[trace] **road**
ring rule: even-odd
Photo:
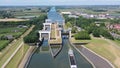
[[[80,50],[79,51],[85,55],[95,66],[97,68],[114,68],[114,66],[107,60],[94,52],[88,49],[82,45],[81,48],[76,48]]]

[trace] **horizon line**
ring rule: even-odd
[[[108,5],[110,4],[105,5],[101,4],[102,5],[96,4],[89,4],[87,5],[0,5],[1,6],[120,6],[120,5],[115,5],[117,4],[113,5],[114,4]]]

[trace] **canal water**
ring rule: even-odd
[[[69,47],[71,47],[69,43],[68,39],[63,39],[63,47],[61,51],[57,56],[56,58],[53,58],[50,52],[51,51],[41,51],[38,49],[33,55],[28,65],[28,68],[70,68],[68,56],[68,51]],[[77,64],[78,68],[92,68],[92,66],[83,56],[79,54],[79,52],[74,49],[75,48],[72,48],[74,52],[75,57]]]

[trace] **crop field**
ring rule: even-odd
[[[67,11],[72,12],[76,12],[74,11],[82,13],[95,14],[100,14],[100,13],[104,14],[109,13],[109,14],[113,14],[117,15],[120,14],[119,11],[120,13],[120,8],[109,9],[107,8],[103,8],[97,9],[99,8],[93,8],[89,9],[88,7],[88,9],[82,8],[70,8],[66,9],[59,9],[60,13],[62,11],[66,12]]]
[[[5,47],[7,46],[10,41],[11,40],[6,39],[6,36],[11,36],[9,35],[13,36],[13,39],[18,38],[22,33],[23,35],[23,31],[24,33],[27,28],[18,28],[17,26],[11,27],[5,26],[7,27],[0,27],[0,44],[1,42],[0,46],[0,50],[1,50]],[[2,39],[3,38],[5,39]]]
[[[4,22],[15,21],[13,22],[22,21],[27,21],[29,19],[22,19],[12,18],[8,18],[6,19],[0,19],[0,22]]]
[[[27,28],[23,28],[11,27],[8,27],[4,28],[0,28],[0,37],[4,35],[4,36],[7,35],[12,35],[16,37],[17,36],[21,35],[26,29]]]
[[[13,13],[15,17],[21,17],[26,16],[24,17],[29,16],[27,17],[32,16],[40,16],[38,15],[42,14],[41,10],[40,10],[36,8],[37,9],[33,8],[30,10],[22,9],[19,11],[11,12]]]

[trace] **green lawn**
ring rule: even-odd
[[[92,41],[90,40],[75,40],[75,38],[73,37],[69,40],[73,43],[88,43]]]
[[[109,45],[110,45],[107,41],[100,39],[92,39],[90,43],[85,46],[87,47],[99,54],[111,60],[111,61],[115,60],[115,58],[114,54],[109,51],[109,47],[110,49]]]
[[[3,64],[11,55],[16,49],[22,41],[22,39],[20,39],[14,43],[10,44],[13,46],[6,46],[8,47],[3,50],[2,51],[1,53],[3,54],[0,54],[0,63],[1,61],[0,66],[4,65]]]
[[[119,47],[120,45],[120,40],[116,40],[114,41]]]
[[[98,54],[104,57],[110,61],[111,61],[111,63],[115,65],[115,67],[119,68],[120,67],[119,64],[116,63],[120,63],[117,61],[120,61],[119,59],[120,57],[120,52],[119,54],[120,50],[113,46],[108,42],[106,40],[102,39],[98,38],[100,39],[94,38],[92,38],[91,42],[85,45],[85,46]]]
[[[21,47],[17,53],[16,53],[14,57],[9,63],[6,67],[7,68],[17,68],[20,62],[25,54],[29,47],[26,43],[25,45]]]

